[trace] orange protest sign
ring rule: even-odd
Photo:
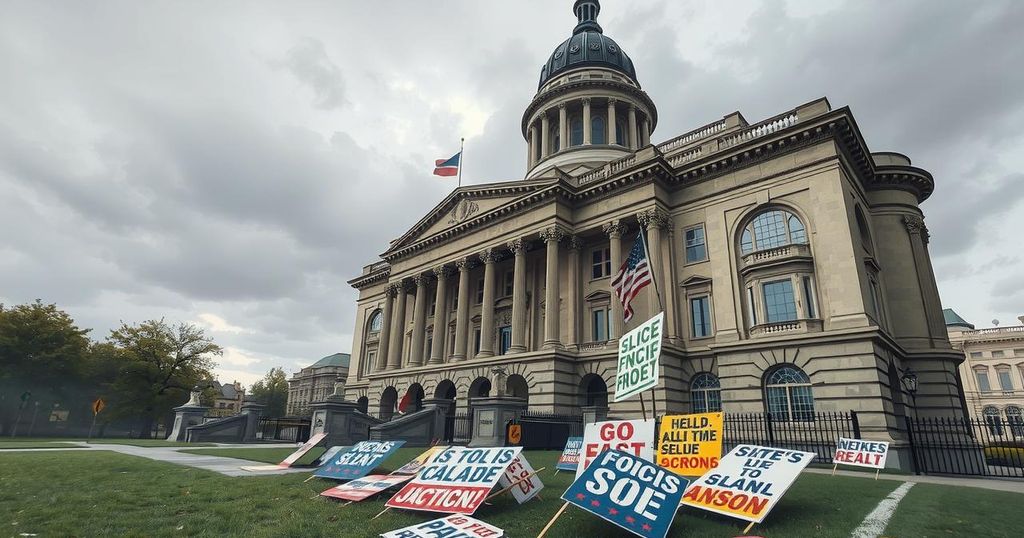
[[[97,398],[92,404],[92,408],[94,415],[98,415],[105,407],[106,404],[102,398]]]

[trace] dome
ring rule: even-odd
[[[600,67],[617,71],[628,77],[639,86],[633,62],[615,41],[603,34],[603,30],[596,21],[600,6],[598,0],[577,0],[573,7],[579,21],[571,37],[558,45],[542,68],[538,88],[560,74],[579,67]]]

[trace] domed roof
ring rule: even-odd
[[[615,70],[627,76],[639,86],[633,62],[615,41],[604,35],[601,27],[596,21],[600,6],[598,0],[575,0],[574,9],[579,21],[571,37],[557,46],[542,68],[538,88],[559,74],[580,67],[600,67]]]

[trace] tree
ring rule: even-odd
[[[222,348],[207,337],[202,329],[191,324],[182,323],[172,327],[161,320],[149,320],[137,325],[123,324],[111,333],[107,340],[117,348],[120,361],[117,378],[108,385],[120,407],[111,410],[119,416],[134,416],[140,419],[141,438],[148,438],[155,421],[186,401],[192,388],[211,377],[210,369],[216,366],[211,357],[222,354]]]
[[[288,385],[285,373],[282,368],[272,368],[264,377],[253,385],[250,393],[256,402],[266,406],[265,412],[268,417],[280,417],[285,416],[288,396]]]

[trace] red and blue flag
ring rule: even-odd
[[[435,161],[435,168],[433,174],[438,176],[449,177],[458,175],[460,165],[461,155],[462,151],[447,159],[439,159]]]

